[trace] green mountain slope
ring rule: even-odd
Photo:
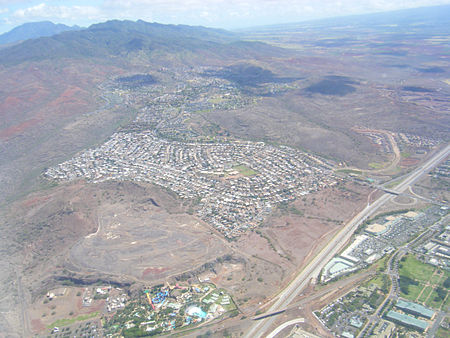
[[[26,23],[15,28],[10,31],[0,35],[0,44],[7,44],[19,42],[24,40],[50,36],[66,31],[77,30],[81,28],[77,26],[72,26],[72,27],[62,24],[55,24],[49,21],[43,21],[41,22],[36,22]]]
[[[9,65],[18,64],[28,61],[39,61],[49,59],[72,58],[104,58],[122,56],[137,52],[151,53],[155,51],[179,52],[184,51],[200,51],[204,50],[224,56],[243,55],[261,52],[266,53],[272,53],[281,52],[281,50],[262,43],[239,41],[239,36],[223,30],[181,25],[165,25],[140,21],[119,21],[115,20],[99,24],[95,24],[84,30],[65,32],[57,35],[30,40],[14,46],[0,50],[0,64]]]

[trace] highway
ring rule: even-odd
[[[336,255],[350,238],[356,229],[369,217],[375,213],[378,209],[396,195],[385,193],[371,204],[366,206],[363,210],[347,223],[343,228],[312,260],[282,292],[278,296],[278,298],[270,308],[265,312],[269,313],[285,309],[301,291],[306,287],[313,278],[317,278],[320,272],[327,262]],[[445,148],[437,153],[426,162],[407,175],[403,181],[395,187],[395,191],[400,193],[406,190],[422,176],[448,156],[450,152],[450,145],[447,145]],[[256,322],[249,329],[245,336],[249,338],[262,337],[274,323],[276,317],[270,317]]]
[[[304,318],[297,318],[286,322],[278,327],[267,336],[267,338],[274,338],[276,335],[289,326],[292,325],[299,323],[303,323],[304,322]]]

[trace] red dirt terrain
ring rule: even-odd
[[[34,118],[33,119],[27,120],[18,124],[14,125],[11,126],[2,130],[0,130],[0,139],[5,140],[6,140],[16,135],[22,134],[22,133],[41,122],[42,122],[42,119]]]
[[[61,114],[77,114],[85,112],[95,103],[91,90],[108,75],[112,70],[98,65],[94,67],[71,65],[59,66],[43,62],[36,65],[21,65],[1,70],[0,75],[0,115],[1,119],[0,130],[0,137],[6,139],[25,132],[38,123],[47,123]]]
[[[420,159],[410,157],[408,158],[404,158],[400,161],[399,166],[404,168],[416,166],[420,161]]]
[[[161,274],[166,271],[168,270],[168,268],[158,267],[150,267],[148,268],[147,268],[143,271],[142,276],[141,278],[145,279],[147,276],[148,275],[153,274],[157,275]]]
[[[40,332],[44,330],[45,330],[46,327],[44,323],[43,323],[41,319],[32,319],[31,322],[31,328],[33,332]]]
[[[369,188],[349,183],[341,182],[338,186],[315,193],[307,195],[291,204],[276,210],[273,215],[265,221],[263,226],[242,236],[231,245],[237,254],[247,259],[245,264],[237,263],[216,267],[217,276],[211,279],[216,283],[233,291],[242,311],[250,316],[271,299],[264,297],[275,293],[290,281],[294,274],[298,272],[306,262],[316,254],[336,231],[360,209],[364,207],[370,192]]]
[[[88,60],[67,60],[63,61],[45,61],[0,68],[0,145],[2,160],[0,164],[0,206],[22,197],[27,193],[43,188],[38,177],[45,168],[60,162],[75,153],[105,139],[125,120],[129,119],[126,110],[112,107],[105,109],[107,102],[99,98],[100,92],[98,85],[108,79],[123,74],[123,69],[111,65],[97,64]]]
[[[316,245],[340,228],[345,222],[351,218],[355,211],[364,207],[367,200],[367,195],[371,192],[368,188],[350,183],[341,183],[338,187],[329,188],[307,196],[294,202],[292,206],[279,210],[265,222],[265,226],[261,230],[262,238],[267,237],[266,241],[271,242],[273,249],[268,252],[259,250],[257,240],[251,240],[251,245],[246,244],[246,251],[260,255],[266,259],[278,262],[281,257],[288,257],[292,263],[301,264]]]
[[[54,100],[49,103],[48,107],[55,108],[63,108],[68,111],[75,111],[81,107],[87,104],[86,100],[84,98],[89,94],[84,90],[78,87],[69,85],[60,95],[58,98]]]

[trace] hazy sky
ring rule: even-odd
[[[105,21],[111,19],[129,19],[134,20],[141,19],[152,22],[189,24],[232,29],[260,25],[303,21],[311,19],[345,15],[366,13],[444,4],[449,4],[450,0],[70,0],[52,0],[48,1],[36,0],[0,0],[0,34],[26,22],[49,20],[58,23],[73,25],[87,26],[93,23]]]

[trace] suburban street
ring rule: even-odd
[[[299,295],[312,279],[317,278],[322,269],[332,257],[338,253],[362,222],[375,213],[378,209],[396,195],[385,193],[373,203],[367,206],[344,226],[344,227],[322,250],[297,276],[279,295],[277,300],[274,303],[265,313],[269,313],[281,310],[287,307],[297,295]],[[448,156],[450,152],[450,145],[447,145],[445,148],[437,153],[426,162],[406,176],[404,180],[394,188],[394,192],[402,193],[418,180],[422,176]],[[256,321],[246,334],[246,337],[263,337],[274,323],[277,316]]]

